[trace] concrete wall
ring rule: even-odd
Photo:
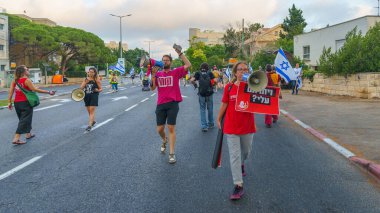
[[[342,76],[337,76],[327,77],[320,73],[315,74],[313,82],[307,79],[303,79],[303,86],[301,90],[311,91],[334,95],[343,95],[356,97],[363,98],[380,98],[380,73],[363,73],[352,75],[346,78]]]

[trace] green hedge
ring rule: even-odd
[[[86,72],[82,70],[83,71],[66,71],[65,73],[66,77],[86,77]]]

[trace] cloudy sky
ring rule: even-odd
[[[148,40],[154,40],[151,44],[151,53],[153,57],[159,57],[165,53],[175,54],[171,47],[173,43],[181,44],[185,49],[188,45],[188,29],[192,27],[223,32],[229,24],[235,25],[244,18],[246,22],[253,23],[257,22],[262,23],[267,28],[283,22],[284,18],[289,15],[288,10],[293,4],[303,11],[303,15],[308,24],[306,30],[323,27],[327,24],[331,25],[366,15],[377,15],[377,0],[296,0],[292,1],[286,0],[186,0],[0,0],[0,7],[4,8],[8,13],[15,14],[25,13],[31,17],[40,18],[44,17],[55,21],[58,25],[84,29],[97,35],[105,41],[119,41],[119,18],[110,16],[109,14],[123,15],[132,14],[132,16],[124,18],[122,22],[123,42],[127,42],[130,48],[138,47],[148,50]]]

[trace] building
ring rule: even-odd
[[[0,15],[0,87],[4,87],[5,83],[5,71],[9,70],[10,69],[9,64],[10,64],[9,59],[9,39],[8,16],[2,15]]]
[[[275,44],[276,40],[280,38],[280,32],[283,32],[283,30],[280,23],[277,25],[271,28],[262,28],[257,31],[252,33],[249,39],[245,40],[244,44],[249,46],[249,51],[250,55],[253,55],[261,50],[269,50],[271,51],[276,50]]]
[[[202,32],[197,28],[189,28],[189,43],[192,42],[203,42],[207,45],[214,45],[218,44],[222,45],[224,44],[222,39],[224,35],[224,33],[220,32],[215,32],[210,30],[206,30]]]
[[[318,64],[319,59],[322,53],[324,47],[328,48],[331,47],[332,52],[335,52],[341,48],[344,44],[347,33],[354,29],[356,26],[358,31],[361,31],[362,35],[365,35],[370,28],[375,25],[376,22],[380,22],[380,17],[376,16],[366,16],[348,21],[334,25],[319,29],[306,33],[300,35],[294,36],[294,55],[302,59],[309,65],[315,68]]]
[[[119,47],[119,42],[113,41],[108,42],[110,43],[105,43],[105,46],[111,49],[118,49]],[[125,51],[129,50],[128,49],[128,44],[126,43],[122,43],[122,49]]]
[[[28,20],[32,22],[37,24],[41,24],[53,27],[58,25],[53,21],[47,18],[33,18],[28,16],[24,14],[12,14],[14,15]]]

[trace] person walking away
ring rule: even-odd
[[[118,79],[115,73],[113,73],[112,76],[111,80],[112,90],[114,92],[118,92]]]
[[[85,106],[89,115],[88,127],[85,130],[89,132],[95,124],[96,123],[95,118],[95,112],[96,108],[98,105],[99,94],[102,90],[102,86],[98,76],[97,71],[95,68],[90,68],[88,72],[87,76],[83,81],[80,87],[80,88],[85,90],[85,95],[84,100]]]
[[[246,62],[241,61],[236,63],[232,69],[232,80],[225,86],[222,101],[218,115],[217,122],[218,128],[222,128],[224,133],[226,136],[229,152],[231,171],[233,179],[234,188],[230,198],[232,200],[238,200],[244,195],[243,184],[243,178],[246,174],[244,161],[249,157],[252,147],[253,136],[256,131],[256,127],[253,113],[241,112],[235,110],[236,99],[237,97],[238,87],[245,87],[247,83],[242,81],[243,75],[244,73],[248,73],[248,66]],[[221,126],[223,115],[224,117],[224,126]]]
[[[209,71],[209,65],[206,63],[202,63],[200,67],[200,71],[196,72],[192,78],[191,78],[190,82],[198,81],[199,85],[198,90],[199,101],[200,107],[201,127],[201,131],[203,132],[207,132],[209,128],[213,128],[214,126],[213,107],[213,82],[215,77],[212,72]],[[206,119],[206,107],[208,112],[208,119]]]
[[[12,142],[13,144],[18,145],[25,144],[25,141],[20,140],[21,135],[25,133],[25,139],[27,140],[36,136],[31,133],[32,127],[33,111],[33,107],[31,107],[28,101],[26,96],[20,88],[20,85],[23,89],[27,90],[42,93],[46,93],[50,95],[54,95],[56,91],[49,91],[40,89],[34,86],[31,80],[28,78],[30,74],[28,68],[24,65],[16,67],[14,80],[12,82],[9,90],[8,99],[8,109],[11,110],[13,109],[12,104],[12,97],[15,92],[14,106],[17,116],[19,120],[17,129]]]
[[[166,146],[168,140],[165,133],[165,124],[167,124],[169,135],[169,143],[170,147],[169,154],[169,163],[173,164],[176,163],[175,148],[176,138],[176,134],[175,130],[176,126],[176,120],[179,109],[179,104],[182,100],[180,89],[179,81],[187,74],[187,70],[191,67],[191,63],[181,51],[181,47],[178,47],[178,45],[174,45],[174,49],[178,54],[179,58],[184,62],[184,66],[179,67],[175,69],[171,70],[172,58],[170,55],[164,55],[162,58],[164,65],[163,71],[158,72],[158,67],[152,67],[151,87],[150,85],[152,91],[157,88],[158,94],[157,105],[155,113],[156,113],[157,131],[163,141],[161,147],[161,152],[165,154]]]
[[[267,64],[266,67],[266,72],[268,80],[268,82],[267,86],[281,87],[280,86],[281,78],[279,74],[272,70],[272,66],[269,64]],[[265,117],[265,124],[267,128],[271,128],[272,126],[272,122],[275,123],[278,121],[278,115],[273,115],[265,114],[264,119]],[[282,99],[282,95],[280,90],[280,93],[279,98]]]

